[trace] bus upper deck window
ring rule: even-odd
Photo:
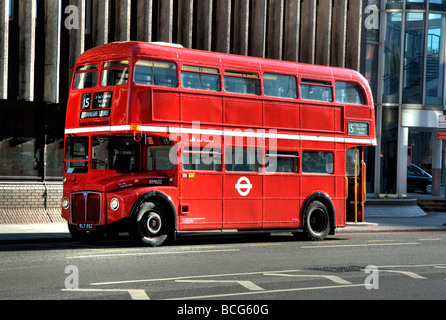
[[[365,101],[364,96],[362,91],[358,85],[353,83],[338,81],[335,82],[335,87],[336,101],[342,103],[353,104],[357,104],[364,105]]]
[[[205,67],[186,65],[182,65],[181,79],[183,88],[192,89],[206,90],[215,91],[220,91],[220,85],[219,70],[216,68]]]
[[[139,60],[135,65],[134,77],[134,81],[136,84],[147,85],[156,85],[170,87],[177,87],[177,82],[176,65],[171,62],[155,61],[143,60]]]
[[[225,91],[235,93],[249,94],[260,95],[260,86],[259,73],[254,73],[241,71],[225,70],[224,83]]]
[[[301,94],[302,99],[329,102],[333,102],[331,82],[330,81],[326,81],[307,79],[302,79],[301,82],[302,82],[300,86]]]
[[[128,64],[128,60],[122,60],[119,61],[106,62],[103,67],[101,86],[105,86],[122,85],[127,83],[128,79],[129,69]]]
[[[98,73],[98,65],[96,64],[91,64],[89,65],[78,66],[75,71],[76,73],[74,83],[74,89],[82,89],[95,87],[97,83]]]
[[[291,76],[275,74],[269,74],[265,73],[263,76],[264,90],[265,95],[269,96],[291,98],[297,98],[296,81],[295,77]]]

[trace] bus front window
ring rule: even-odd
[[[136,152],[138,144],[134,141],[132,137],[108,136],[94,136],[92,141],[93,145],[92,166],[94,170],[112,170],[129,172],[138,170],[135,164]]]
[[[88,137],[67,137],[65,144],[65,173],[86,173],[88,170],[88,145],[89,140]]]

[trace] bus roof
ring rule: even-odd
[[[132,57],[148,57],[180,61],[183,63],[195,63],[198,61],[203,64],[216,66],[232,67],[245,70],[254,70],[266,72],[284,73],[315,76],[326,79],[328,78],[356,80],[361,82],[365,81],[364,77],[359,73],[350,69],[324,66],[261,58],[214,52],[184,48],[178,45],[155,43],[149,43],[134,41],[124,41],[120,42],[115,42],[93,48],[81,54],[77,61],[77,65],[107,60],[128,59]]]

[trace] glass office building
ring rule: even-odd
[[[433,175],[433,194],[438,194],[440,190],[442,161],[442,141],[437,139],[437,121],[439,115],[443,115],[445,107],[445,40],[446,18],[446,0],[369,0],[369,12],[375,12],[379,21],[367,26],[367,75],[375,95],[378,141],[374,156],[370,156],[374,167],[371,187],[375,193],[404,195],[407,191],[407,168],[410,163],[415,164]]]

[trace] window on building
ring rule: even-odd
[[[444,50],[445,42],[445,37],[444,30],[446,29],[445,18],[445,14],[429,14],[428,25],[426,60],[426,76],[425,99],[425,105],[442,105],[443,103],[444,72],[445,54]]]
[[[399,88],[400,72],[401,50],[401,39],[402,17],[402,12],[389,12],[386,16],[385,36],[384,40],[383,73],[383,95],[382,99],[383,103],[399,103]]]
[[[417,104],[422,104],[422,95],[424,63],[424,38],[425,14],[417,12],[407,12],[405,24],[406,30],[405,34],[403,76],[403,87],[402,102],[404,103]]]

